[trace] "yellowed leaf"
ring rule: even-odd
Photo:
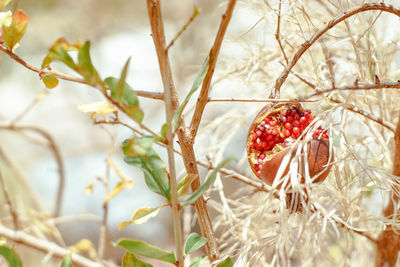
[[[103,203],[105,203],[107,202],[118,194],[126,187],[127,183],[123,181],[122,182],[118,182],[117,184],[109,194],[104,198]]]
[[[130,189],[134,186],[136,182],[132,179],[128,177],[124,174],[122,172],[114,162],[109,158],[108,157],[107,162],[114,170],[115,170],[116,174],[120,177],[122,181],[126,183],[128,188]]]
[[[145,207],[147,206],[138,209],[134,212],[129,221],[125,221],[121,223],[120,223],[118,227],[120,231],[130,224],[142,224],[149,220],[150,218],[155,217],[163,206],[162,206],[155,208]]]
[[[8,12],[0,12],[0,26],[1,28],[4,24],[5,27],[9,27],[11,25],[12,21],[12,12],[10,11],[6,11]],[[1,1],[0,3],[0,8],[1,6]]]
[[[0,10],[3,10],[4,8],[5,7],[12,1],[10,0],[0,0]]]
[[[88,184],[85,188],[85,193],[88,195],[92,194],[93,190],[93,188],[95,181],[92,181],[92,182]]]
[[[111,106],[108,102],[104,101],[100,101],[96,102],[88,104],[82,104],[78,106],[78,110],[81,112],[86,113],[91,113],[91,115],[92,119],[95,115],[105,115],[116,111],[113,106]]]
[[[82,252],[86,252],[89,256],[89,257],[93,259],[96,258],[96,251],[91,241],[87,239],[82,239],[77,243],[69,248],[70,251],[75,253]]]

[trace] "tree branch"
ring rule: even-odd
[[[166,116],[166,122],[171,123],[178,104],[177,96],[172,76],[172,72],[169,61],[168,52],[168,47],[166,47],[166,43],[162,18],[160,3],[158,0],[148,0],[147,5],[148,13],[150,21],[153,39],[157,54],[160,71],[162,78],[164,89]],[[169,127],[166,137],[168,141],[167,145],[168,163],[168,173],[171,189],[171,204],[175,238],[175,246],[177,262],[176,263],[177,267],[183,267],[184,263],[183,246],[183,239],[180,212],[180,206],[178,197],[176,175],[173,145],[174,135]]]
[[[54,243],[34,237],[22,231],[14,231],[1,225],[0,226],[0,236],[4,237],[15,242],[34,249],[51,255],[56,258],[62,258],[66,255],[71,253],[68,249],[61,247]],[[73,253],[71,259],[72,259],[72,263],[79,266],[96,267],[102,267],[103,265],[90,260],[77,254]]]
[[[306,51],[324,34],[330,29],[339,23],[352,16],[361,12],[372,10],[379,10],[394,14],[395,15],[400,17],[400,9],[394,8],[393,6],[387,5],[383,3],[368,3],[358,7],[354,8],[344,12],[340,15],[336,17],[331,20],[322,28],[315,33],[308,41],[304,42],[295,54],[292,59],[289,63],[285,68],[282,73],[276,81],[273,92],[271,92],[270,98],[274,98],[279,97],[280,88],[283,84],[287,78],[291,70]]]
[[[56,195],[56,201],[53,213],[54,218],[59,216],[62,205],[63,196],[64,192],[65,178],[65,174],[63,161],[57,145],[51,135],[44,130],[35,126],[27,126],[5,125],[0,125],[0,130],[3,129],[14,131],[32,131],[37,133],[43,137],[48,141],[50,149],[53,153],[57,163],[58,167],[59,183]]]
[[[197,133],[198,129],[205,106],[207,104],[211,82],[215,69],[215,67],[224,36],[229,23],[232,16],[233,10],[237,0],[229,0],[227,8],[223,15],[213,46],[210,51],[209,56],[208,70],[203,81],[201,90],[198,98],[193,116],[190,127],[190,131],[191,139],[194,140]]]
[[[1,44],[0,46],[0,50],[9,56],[18,63],[30,70],[37,73],[47,74],[51,74],[58,78],[63,80],[70,81],[87,85],[93,87],[93,85],[88,84],[85,80],[81,78],[68,75],[58,72],[50,70],[43,70],[28,63],[21,58],[17,55],[3,46]],[[164,97],[162,93],[158,92],[151,92],[147,91],[135,90],[136,95],[139,96],[147,98],[162,100]]]
[[[15,208],[11,198],[8,192],[8,190],[5,182],[2,175],[1,170],[0,171],[0,185],[1,185],[4,196],[9,207],[10,213],[12,217],[14,226],[15,231],[16,230],[20,229],[20,224],[18,214]]]

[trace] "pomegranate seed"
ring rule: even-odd
[[[263,153],[262,152],[259,156],[259,158],[264,159],[265,159],[266,155]]]
[[[299,119],[300,121],[300,117],[301,118],[299,114],[296,113],[294,116],[294,119],[298,121]]]
[[[294,127],[293,129],[293,133],[296,134],[300,133],[300,129],[298,127]]]
[[[262,135],[262,131],[258,130],[257,129],[256,134],[257,136],[261,136]]]
[[[281,119],[281,120],[284,124],[287,120],[287,119],[284,115]]]
[[[268,135],[266,139],[268,141],[269,141],[273,140],[273,136],[272,135]]]
[[[288,123],[284,123],[286,124],[284,125],[286,129],[291,130],[293,127],[291,123],[287,122]]]
[[[289,137],[291,134],[291,132],[287,129],[284,130],[285,137]]]
[[[292,123],[294,121],[293,117],[288,117],[287,120],[287,122]]]
[[[300,126],[300,122],[297,120],[296,119],[293,123],[293,126],[298,127]]]
[[[269,143],[269,146],[274,147],[275,146],[275,142],[273,141],[269,141],[268,145]]]
[[[303,125],[304,125],[308,122],[307,121],[306,117],[301,117],[300,119],[300,123]]]
[[[260,143],[262,144],[261,145],[264,149],[265,151],[267,149],[268,145],[269,144],[265,141],[264,141]]]
[[[270,121],[269,125],[272,127],[277,125],[276,121],[272,120],[273,121]]]

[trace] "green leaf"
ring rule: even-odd
[[[231,157],[218,165],[211,173],[204,183],[200,185],[200,187],[195,191],[185,200],[180,202],[181,205],[184,206],[194,203],[214,182],[218,173],[220,169],[227,165],[230,161],[234,159],[234,157]]]
[[[129,66],[130,60],[130,58],[128,58],[127,62],[126,62],[122,71],[121,76],[118,82],[115,87],[115,95],[117,99],[117,100],[115,101],[120,102],[121,98],[122,98],[124,93],[125,83],[127,72]]]
[[[125,253],[122,260],[122,267],[153,267],[153,265],[146,263],[142,261],[135,257],[135,255],[130,253]]]
[[[124,141],[123,146],[123,150],[125,155],[124,159],[127,163],[141,168],[144,173],[145,181],[147,185],[150,190],[163,196],[170,202],[171,196],[171,192],[170,185],[167,174],[165,164],[151,147],[152,142],[148,140],[144,139],[144,137],[139,138],[135,138],[129,139]]]
[[[122,239],[118,240],[115,245],[119,246],[136,255],[144,256],[145,257],[173,263],[176,261],[175,256],[172,252],[169,252],[140,240]]]
[[[178,196],[182,196],[188,193],[190,188],[190,185],[192,182],[197,176],[196,174],[189,173],[179,181],[177,186],[178,192]]]
[[[142,224],[144,223],[151,218],[156,216],[157,215],[159,211],[163,206],[159,206],[161,207],[154,208],[146,207],[142,207],[136,210],[131,217],[129,221],[125,221],[119,224],[118,228],[120,232],[121,231],[127,226],[131,224]]]
[[[202,65],[200,70],[197,75],[188,94],[182,103],[178,108],[175,113],[173,117],[172,128],[172,130],[174,133],[179,125],[179,119],[183,111],[190,99],[193,94],[199,87],[204,79],[209,67],[209,56],[207,56],[207,57]]]
[[[191,233],[186,241],[185,246],[185,253],[186,255],[190,254],[194,252],[204,245],[207,241],[207,238],[202,237],[200,236],[196,233]]]
[[[165,140],[168,131],[169,129],[169,125],[168,123],[164,123],[162,126],[161,131],[161,135]]]
[[[2,30],[3,30],[3,34],[4,42],[9,49],[12,50],[15,46],[21,39],[25,33],[28,24],[29,18],[25,12],[21,10],[17,10],[12,16],[12,20],[11,25],[7,26],[3,25]]]
[[[71,254],[67,254],[67,256],[66,254],[62,262],[60,267],[73,267],[71,258]]]
[[[91,42],[87,41],[79,48],[78,57],[78,66],[76,70],[78,73],[82,75],[82,76],[89,85],[94,85],[103,83],[98,73],[94,67],[91,60],[90,53],[90,43]]]
[[[58,80],[54,75],[50,74],[46,74],[42,79],[42,80],[46,87],[50,89],[54,88],[58,85],[59,81]]]
[[[200,256],[196,257],[190,264],[189,267],[198,267],[200,266],[200,262],[203,257],[204,256]]]
[[[155,141],[155,137],[154,136],[146,135],[147,136],[136,137],[136,136],[130,139],[124,141],[123,150],[125,155],[132,156],[144,156],[151,151],[152,147],[152,145]]]
[[[116,91],[117,86],[120,80],[114,77],[107,77],[104,82],[108,85],[111,91],[111,98],[120,105],[123,110],[132,118],[136,121],[136,122],[141,123],[144,115],[142,110],[139,108],[139,104],[135,91],[126,83],[124,83],[123,94],[122,99],[118,100],[118,95]]]
[[[41,69],[42,68],[43,69],[49,66],[52,62],[56,60],[62,62],[72,69],[76,71],[77,71],[78,67],[75,63],[71,56],[67,53],[70,51],[74,51],[79,50],[82,45],[80,41],[75,44],[71,44],[64,38],[59,38],[58,40],[53,43],[48,52],[42,63]]]
[[[222,262],[220,263],[215,267],[233,267],[233,263],[234,263],[232,259],[229,257],[227,258]]]
[[[9,248],[6,246],[0,246],[0,255],[4,257],[4,259],[8,262],[9,266],[16,267],[21,267],[23,266],[22,262],[20,258],[15,252],[14,250]]]

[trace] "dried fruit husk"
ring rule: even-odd
[[[314,137],[307,143],[307,154],[308,168],[309,174],[313,182],[321,182],[325,180],[329,173],[332,165],[328,165],[333,158],[333,153],[334,152],[330,153],[329,148],[329,139],[323,138]],[[286,167],[283,173],[282,177],[288,173],[291,162],[297,150],[298,144],[293,147],[288,147],[281,151],[275,154],[268,160],[264,162],[261,169],[261,173],[260,178],[269,185],[273,184],[274,180],[283,159],[287,154],[287,153],[291,153],[289,162]],[[300,182],[304,184],[305,171],[304,164],[300,171]],[[280,189],[281,184],[276,187]]]
[[[333,160],[333,152],[329,153],[329,139],[321,137],[313,137],[307,146],[307,156],[309,174],[313,182],[321,182],[327,178],[332,165],[327,166],[327,164]],[[282,176],[286,175],[289,169],[289,166],[297,149],[297,145],[291,149],[291,146],[286,147],[278,144],[272,150],[264,152],[266,155],[267,160],[262,164],[260,178],[269,185],[272,185],[283,158],[290,150],[292,154],[291,158]],[[256,127],[260,124],[261,121],[268,116],[273,116],[279,114],[282,110],[291,106],[294,107],[301,108],[300,104],[277,103],[275,104],[268,104],[258,113],[251,126],[248,132],[247,147],[248,160],[252,169],[255,174],[257,173],[253,165],[257,162],[257,157],[260,152],[251,148],[251,135]],[[305,169],[303,165],[299,172],[301,182],[304,183],[305,172],[304,174]]]
[[[263,107],[262,109],[257,115],[253,121],[249,129],[247,137],[247,150],[248,160],[250,164],[252,170],[256,175],[256,169],[255,171],[254,165],[257,159],[256,157],[258,153],[255,149],[251,149],[251,134],[264,118],[271,115],[272,116],[279,113],[285,108],[289,105],[287,103],[281,104],[283,103],[277,103],[275,104],[269,104]],[[266,153],[267,158],[270,158],[277,153],[282,150],[283,150],[283,146],[276,146],[274,149]],[[300,106],[297,104],[290,104],[293,106]]]

